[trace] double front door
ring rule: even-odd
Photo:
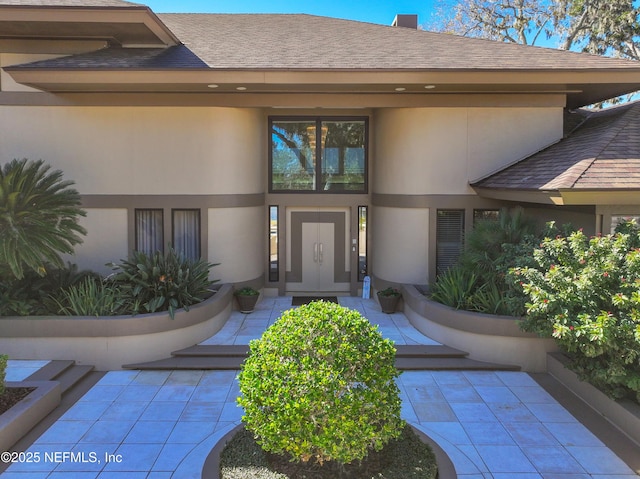
[[[350,292],[349,251],[348,247],[349,217],[349,210],[298,209],[292,208],[287,211],[288,228],[287,247],[287,273],[286,290],[293,293],[310,293],[308,294]]]

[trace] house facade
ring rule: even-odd
[[[172,245],[183,254],[218,263],[213,275],[226,283],[256,286],[272,293],[358,294],[367,274],[378,287],[401,283],[427,284],[460,251],[463,234],[477,218],[492,215],[503,206],[521,205],[542,218],[570,222],[591,232],[607,232],[611,221],[622,215],[640,215],[640,179],[603,186],[597,182],[575,194],[576,181],[554,185],[552,179],[520,182],[533,170],[564,177],[580,163],[588,170],[585,156],[566,163],[565,130],[566,111],[639,89],[640,65],[630,61],[419,31],[412,16],[398,16],[393,27],[305,15],[156,14],[146,6],[115,0],[0,0],[0,163],[16,158],[42,159],[74,181],[88,215],[82,221],[88,233],[71,262],[106,273],[105,263],[125,258],[132,250],[154,251]],[[640,166],[629,157],[630,139],[616,174],[632,179]]]

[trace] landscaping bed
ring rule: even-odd
[[[360,479],[376,478],[395,479],[435,479],[437,475],[436,457],[430,446],[421,441],[408,424],[399,438],[388,443],[380,452],[372,452],[361,462],[342,467],[334,463],[326,463],[322,466],[312,461],[305,463],[293,463],[283,456],[264,453],[254,440],[252,434],[243,429],[237,433],[221,453],[220,479],[335,479],[339,478]]]
[[[7,388],[4,393],[5,394],[0,395],[0,415],[3,414],[12,407],[24,398],[30,393],[34,390],[34,388],[22,387],[17,387],[15,388]]]

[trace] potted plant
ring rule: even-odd
[[[398,289],[391,287],[386,288],[377,292],[378,299],[381,307],[382,312],[387,313],[394,313],[401,295],[400,291]]]
[[[254,311],[257,302],[260,294],[256,289],[249,287],[245,287],[234,292],[237,299],[240,311],[242,313],[248,314]]]

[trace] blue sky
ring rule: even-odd
[[[199,13],[203,12],[214,13],[303,13],[355,20],[386,25],[390,25],[397,14],[419,14],[418,21],[421,26],[431,20],[434,5],[438,0],[325,0],[320,1],[268,0],[145,0],[131,0],[148,5],[155,13],[184,12]]]

